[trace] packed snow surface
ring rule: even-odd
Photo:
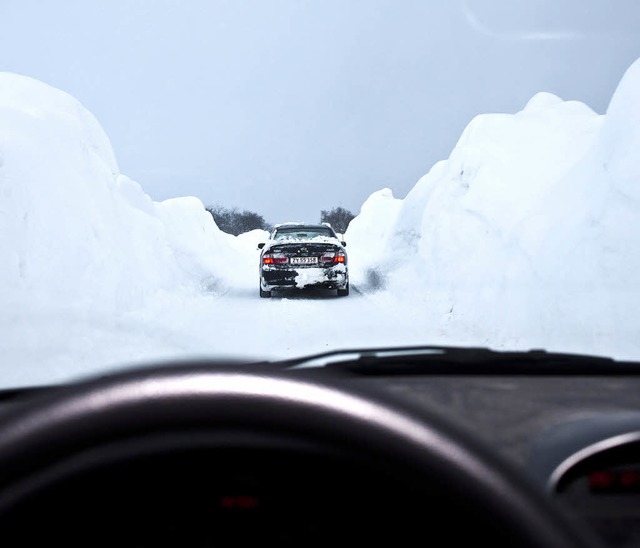
[[[330,292],[291,291],[271,300],[258,298],[258,243],[267,241],[268,232],[256,231],[236,237],[221,232],[200,201],[190,196],[155,203],[136,182],[121,174],[109,141],[96,119],[73,97],[41,82],[11,73],[0,73],[0,350],[3,356],[0,386],[50,382],[144,361],[189,356],[287,357],[336,348],[414,344],[462,344],[514,349],[543,348],[640,359],[640,185],[640,60],[628,69],[603,116],[582,104],[539,92],[516,114],[484,114],[472,120],[449,157],[432,167],[403,200],[386,187],[369,197],[345,234],[353,294],[340,300]]]

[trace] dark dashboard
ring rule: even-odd
[[[18,546],[56,539],[68,545],[185,546],[254,545],[258,542],[316,545],[374,542],[408,543],[417,536],[457,544],[486,539],[494,546],[640,546],[640,374],[551,373],[415,374],[367,374],[335,368],[287,370],[261,365],[198,364],[138,370],[68,386],[4,391],[0,411],[0,532]],[[553,529],[571,528],[567,538]]]
[[[584,523],[611,546],[623,547],[640,546],[640,375],[577,375],[543,375],[414,376],[388,379],[371,379],[365,382],[384,383],[385,388],[401,399],[409,399],[419,404],[434,405],[473,435],[478,436],[525,473],[542,490],[568,510],[580,525]]]

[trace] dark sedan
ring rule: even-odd
[[[331,226],[327,224],[300,224],[288,223],[276,226],[267,242],[257,245],[261,250],[259,270],[260,282],[260,297],[266,298],[271,297],[273,289],[312,288],[335,289],[338,296],[347,296],[349,292],[349,280],[345,242],[340,240]]]

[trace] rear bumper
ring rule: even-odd
[[[348,283],[348,271],[346,265],[338,265],[326,268],[316,267],[302,267],[295,269],[288,267],[283,268],[275,266],[262,266],[260,274],[260,282],[263,290],[269,290],[275,288],[313,288],[336,289],[344,289]]]

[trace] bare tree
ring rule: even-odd
[[[240,211],[236,208],[227,208],[218,205],[206,207],[207,211],[212,215],[217,225],[222,231],[234,235],[238,235],[256,229],[269,230],[270,227],[263,217],[257,213],[246,210]]]
[[[336,232],[343,234],[346,230],[350,221],[356,216],[352,213],[343,207],[336,207],[330,210],[321,210],[321,222],[327,222],[333,227]]]

